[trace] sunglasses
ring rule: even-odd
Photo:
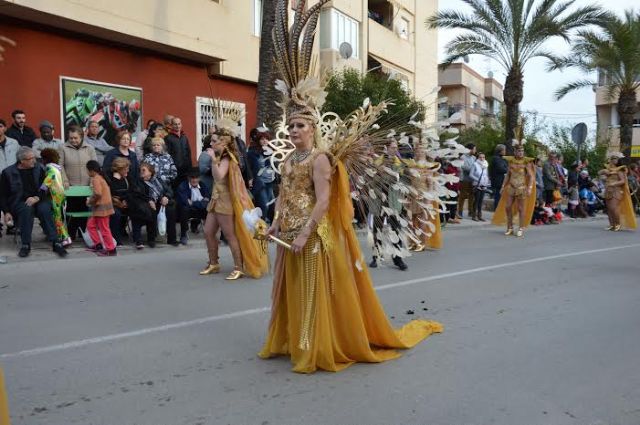
[[[295,128],[301,129],[307,126],[306,125],[305,123],[291,123],[293,124],[289,124],[287,128],[289,129],[287,130],[291,130]]]

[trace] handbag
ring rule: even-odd
[[[553,196],[554,202],[558,202],[562,200],[563,199],[560,190],[556,189],[553,192]]]
[[[159,211],[158,215],[157,216],[157,225],[158,233],[160,236],[164,236],[166,234],[167,222],[166,214],[165,210],[165,206],[162,206]]]

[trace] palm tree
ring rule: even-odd
[[[261,28],[259,77],[258,82],[257,121],[258,127],[264,123],[270,126],[274,125],[280,117],[282,112],[276,104],[280,99],[280,94],[275,88],[275,82],[277,75],[277,71],[274,62],[274,47],[272,33],[275,21],[276,7],[276,0],[262,0],[262,24]]]
[[[625,12],[624,20],[613,15],[600,32],[583,30],[579,31],[572,47],[572,53],[566,57],[556,58],[548,69],[562,69],[568,67],[575,67],[586,73],[591,73],[597,71],[603,72],[607,77],[607,96],[609,100],[617,98],[617,110],[620,117],[620,150],[629,159],[632,144],[633,120],[634,114],[640,109],[638,105],[637,92],[640,88],[640,14],[630,10]],[[584,79],[567,84],[556,91],[555,96],[558,101],[568,93],[581,88],[594,86],[595,81]]]
[[[523,99],[524,69],[528,61],[537,57],[549,57],[553,54],[543,45],[556,36],[568,42],[570,31],[592,24],[599,24],[608,14],[597,6],[588,6],[577,8],[571,12],[566,11],[576,0],[461,0],[471,7],[473,13],[467,14],[454,10],[442,11],[427,19],[427,25],[431,28],[443,28],[460,29],[465,31],[446,45],[447,57],[444,64],[449,64],[458,59],[475,54],[491,58],[499,63],[504,69],[507,75],[504,87],[504,100],[506,108],[506,118],[505,133],[507,146],[511,151],[511,140],[515,138],[519,115],[519,105]]]

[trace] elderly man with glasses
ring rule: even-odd
[[[17,163],[4,169],[0,177],[0,210],[5,211],[5,221],[16,221],[19,229],[22,245],[18,254],[21,257],[27,257],[30,253],[34,218],[38,217],[47,238],[52,243],[53,251],[62,257],[68,254],[63,246],[57,241],[55,228],[53,220],[52,206],[47,193],[43,188],[43,183],[45,176],[45,169],[36,162],[36,155],[32,148],[23,146],[18,149],[17,156]]]

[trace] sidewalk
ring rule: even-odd
[[[35,222],[31,255],[24,259],[17,256],[20,245],[19,237],[15,243],[13,235],[3,234],[0,240],[0,268],[3,263],[28,262],[47,260],[63,260],[77,258],[95,258],[95,254],[86,250],[86,246],[81,238],[77,238],[73,245],[68,248],[69,255],[64,259],[60,259],[51,249],[51,245],[45,238],[37,221]],[[158,245],[154,248],[146,247],[142,250],[136,250],[132,242],[118,249],[119,254],[126,255],[147,254],[158,251],[196,249],[207,250],[202,230],[197,234],[189,233],[189,245],[176,247],[166,245],[162,237],[158,237]],[[483,228],[491,226],[491,219],[494,213],[486,210],[483,214],[484,222],[477,222],[464,217],[459,224],[446,224],[443,228],[443,233],[478,228]],[[560,225],[578,221],[593,221],[606,219],[606,215],[598,214],[595,218],[573,219],[566,217]],[[366,229],[355,229],[360,238],[366,238]]]

